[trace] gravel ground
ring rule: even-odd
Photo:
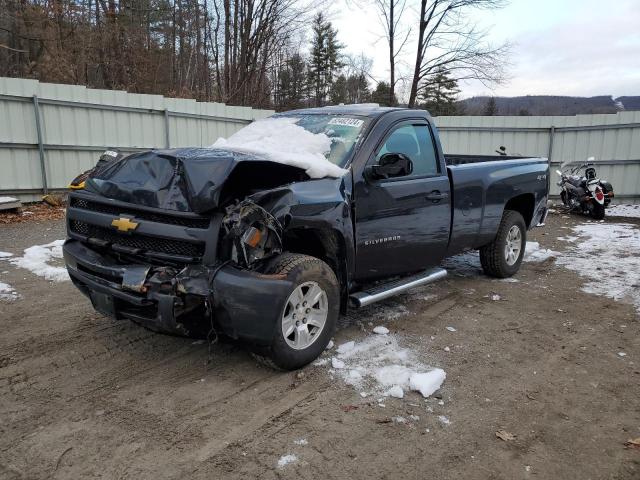
[[[325,366],[310,366],[296,373],[277,373],[257,364],[240,345],[224,341],[211,348],[193,340],[155,334],[127,321],[114,321],[95,313],[86,299],[67,282],[51,283],[0,258],[0,281],[11,285],[21,298],[0,303],[0,478],[323,478],[554,479],[640,479],[640,449],[624,447],[627,440],[640,437],[640,317],[633,304],[581,291],[585,278],[548,260],[524,265],[515,282],[494,281],[473,271],[454,270],[445,281],[347,315],[335,337],[336,344],[369,338],[372,326],[383,324],[425,364],[445,369],[447,377],[440,391],[426,400],[414,392],[379,402],[344,383]],[[19,256],[24,248],[65,238],[60,220],[0,226],[0,250]],[[559,239],[586,218],[551,215],[546,227],[530,232],[530,239],[561,253],[570,246]]]

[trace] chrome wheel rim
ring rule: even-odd
[[[317,340],[325,326],[328,315],[328,298],[326,293],[317,282],[310,281],[297,286],[289,296],[282,315],[281,328],[283,336],[288,346],[297,350],[306,349]]]
[[[507,235],[505,249],[505,260],[509,266],[513,266],[519,258],[520,253],[522,249],[522,234],[520,229],[517,225],[513,225],[510,229]]]

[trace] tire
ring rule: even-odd
[[[526,242],[526,225],[522,215],[518,212],[510,210],[505,210],[498,229],[495,239],[490,243],[480,248],[480,257],[482,268],[486,275],[499,278],[506,278],[515,274],[519,269],[525,252]],[[520,236],[520,249],[514,257],[514,249],[507,251],[508,237],[514,233],[518,229]],[[513,238],[511,242],[516,242]]]
[[[601,205],[595,202],[594,203],[590,212],[592,218],[596,220],[600,220],[604,219],[605,215],[605,209],[604,205]]]
[[[300,254],[284,253],[275,258],[266,268],[266,273],[283,275],[295,285],[283,310],[279,315],[279,319],[271,345],[266,348],[254,349],[254,354],[261,362],[282,370],[293,370],[303,367],[317,358],[325,349],[335,330],[340,308],[340,288],[333,270],[323,261],[317,258]],[[318,295],[319,301],[313,305],[303,305],[308,294],[310,298]],[[315,325],[321,323],[324,309],[326,309],[326,317],[321,328]],[[292,333],[285,338],[285,331],[293,328]],[[296,304],[301,306],[296,310]],[[302,333],[306,330],[307,334]]]

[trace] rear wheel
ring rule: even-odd
[[[480,258],[482,267],[486,275],[501,278],[505,278],[514,275],[519,269],[525,252],[526,240],[526,225],[522,215],[518,212],[510,210],[506,210],[503,215],[495,239],[490,243],[480,248]]]
[[[302,367],[317,358],[325,349],[334,332],[339,312],[340,298],[338,281],[332,269],[320,259],[306,255],[286,253],[277,257],[267,268],[267,273],[282,274],[293,283],[293,288],[288,297],[283,310],[280,314],[273,341],[269,347],[255,352],[262,362],[283,370],[292,370]]]
[[[594,201],[592,207],[590,211],[591,216],[596,220],[600,220],[604,219],[605,215],[605,209],[604,205],[602,205]]]

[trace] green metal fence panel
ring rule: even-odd
[[[274,111],[230,106],[219,103],[206,103],[193,100],[168,98],[157,95],[133,94],[122,91],[100,90],[79,86],[41,83],[37,81],[0,77],[0,193],[16,195],[24,201],[36,200],[44,191],[64,189],[77,174],[92,167],[103,150],[111,146],[130,152],[141,149],[192,146],[209,146],[220,137],[227,137],[254,120],[271,116]]]
[[[604,114],[565,116],[513,116],[435,117],[435,122],[438,128],[445,153],[492,155],[501,146],[505,146],[508,153],[549,158],[554,170],[564,163],[581,162],[593,157],[599,176],[611,182],[617,194],[616,202],[640,203],[640,112],[633,111],[614,114]],[[557,175],[552,172],[551,195],[559,195],[556,183]]]

